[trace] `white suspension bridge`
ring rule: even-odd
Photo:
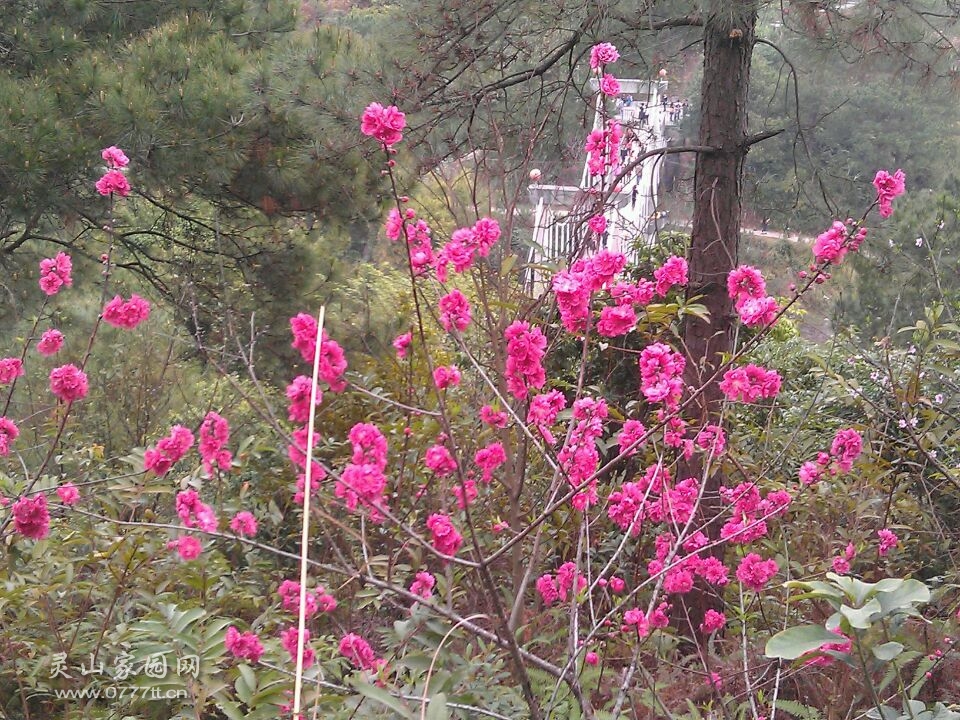
[[[680,120],[683,110],[679,102],[668,102],[666,81],[620,79],[620,97],[613,101],[602,96],[594,80],[595,101],[594,130],[603,128],[604,115],[617,120],[623,128],[618,165],[608,170],[604,178],[590,175],[585,160],[579,186],[539,184],[539,172],[533,171],[528,191],[534,214],[533,242],[528,260],[533,265],[561,263],[575,257],[585,248],[592,234],[585,222],[594,212],[595,197],[602,185],[609,194],[603,210],[608,227],[597,249],[605,248],[632,257],[637,246],[655,242],[658,224],[658,194],[663,155],[647,157],[610,191],[611,184],[624,168],[645,152],[667,145],[666,128]],[[605,102],[614,108],[603,113]]]

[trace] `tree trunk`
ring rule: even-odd
[[[699,296],[709,313],[709,323],[687,315],[683,328],[683,338],[688,360],[685,379],[688,385],[700,387],[721,363],[723,354],[732,352],[736,313],[726,288],[726,276],[738,263],[743,162],[746,151],[748,88],[758,4],[757,0],[710,0],[704,20],[704,61],[701,94],[700,145],[716,149],[698,155],[695,169],[693,224],[688,258],[689,270],[688,297]],[[705,484],[700,519],[703,523],[718,515],[720,508],[719,488],[725,483],[723,471],[713,468],[706,478],[701,457],[696,456],[689,462],[681,461],[678,478],[699,477]],[[687,412],[687,420],[698,425],[719,424],[722,396],[717,381],[707,384],[704,392]],[[701,584],[684,598],[690,624],[685,628],[696,637],[706,610],[718,605],[718,599]],[[712,541],[719,537],[720,524],[712,521],[705,530]]]

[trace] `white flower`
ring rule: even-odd
[[[915,241],[915,243],[917,247],[921,247],[923,245],[923,241],[922,237],[917,237]]]
[[[934,398],[934,402],[937,404],[942,404],[944,397],[942,393],[937,393]]]

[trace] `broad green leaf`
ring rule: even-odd
[[[426,720],[449,720],[450,716],[450,711],[447,702],[446,694],[441,692],[431,697],[426,715]]]
[[[768,640],[765,649],[765,655],[770,658],[779,658],[787,660],[793,660],[820,648],[824,644],[837,642],[839,638],[835,633],[830,632],[820,625],[802,625],[800,626],[792,627],[778,633]]]
[[[879,660],[884,661],[888,661],[900,655],[904,649],[904,646],[900,643],[891,641],[874,647],[872,649],[873,655]]]
[[[882,609],[879,601],[873,598],[860,608],[853,608],[845,605],[841,605],[840,612],[853,628],[862,629],[868,629],[874,622],[882,617]]]
[[[229,720],[244,720],[247,716],[246,712],[244,712],[236,702],[218,699],[216,703],[217,708],[220,709]]]
[[[258,685],[256,674],[250,666],[245,664],[239,664],[237,667],[240,675],[244,680],[251,694],[257,691]],[[249,702],[248,700],[244,700],[244,702]]]
[[[350,682],[358,693],[371,700],[381,704],[389,708],[406,720],[412,720],[412,714],[403,701],[395,697],[384,689],[364,682],[360,680],[355,679]]]
[[[912,610],[914,605],[929,602],[930,596],[929,588],[921,582],[914,579],[909,579],[901,582],[895,589],[879,593],[877,598],[882,608],[883,614],[887,615],[893,612]]]

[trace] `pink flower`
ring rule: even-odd
[[[191,431],[182,425],[176,425],[171,428],[170,435],[160,440],[155,448],[147,449],[144,455],[144,471],[153,471],[158,476],[164,475],[175,463],[179,461],[194,444],[194,437]]]
[[[489,405],[485,405],[481,408],[480,415],[481,421],[493,427],[501,428],[505,428],[509,421],[509,414],[505,411],[496,411]]]
[[[583,272],[591,290],[598,290],[608,287],[613,284],[614,278],[626,267],[626,256],[621,253],[617,253],[604,249],[583,262]]]
[[[585,664],[592,666],[596,666],[599,662],[599,658],[596,652],[592,651],[585,652],[584,660]]]
[[[753,364],[727,370],[719,386],[721,390],[730,401],[738,400],[746,403],[754,403],[763,398],[767,399],[775,397],[779,393],[781,385],[781,379],[777,371],[769,370]]]
[[[385,233],[388,239],[395,241],[399,240],[404,226],[404,219],[396,208],[392,208],[389,213],[385,226]],[[406,219],[414,220],[416,214],[413,209],[408,208],[406,212]]]
[[[841,221],[834,221],[830,229],[819,235],[813,245],[813,252],[818,263],[830,262],[834,264],[840,263],[849,249],[846,243],[847,229]]]
[[[190,535],[180,536],[177,540],[167,542],[167,549],[171,550],[176,549],[181,558],[186,561],[191,561],[199,557],[202,551],[202,546],[200,541],[196,538]]]
[[[122,172],[113,168],[107,172],[96,182],[95,186],[100,195],[107,196],[115,193],[122,197],[126,197],[129,193],[131,188],[128,180]]]
[[[232,654],[236,658],[249,660],[256,664],[265,651],[257,635],[252,632],[248,632],[241,634],[236,627],[231,625],[228,628],[224,639],[226,650]]]
[[[586,327],[586,322],[590,315],[590,285],[583,271],[562,270],[555,274],[551,281],[561,319],[566,330],[571,333],[582,332]]]
[[[41,354],[47,356],[51,356],[57,353],[62,348],[64,341],[64,336],[59,330],[53,329],[48,329],[43,334],[37,344],[37,351]]]
[[[57,488],[57,494],[63,504],[68,506],[76,504],[80,498],[80,494],[77,488],[70,481]]]
[[[591,176],[602,175],[607,169],[616,165],[619,160],[619,147],[622,137],[622,128],[614,119],[607,123],[606,127],[592,131],[587,138],[584,149],[588,156],[588,171]]]
[[[224,448],[229,440],[229,425],[227,420],[213,411],[207,413],[199,431],[200,440],[198,448],[202,459],[205,472],[211,475],[214,467],[224,471],[230,471],[232,460],[232,454]]]
[[[838,430],[836,434],[831,446],[830,454],[836,461],[838,466],[842,471],[847,472],[851,470],[853,462],[858,458],[862,451],[862,439],[858,432],[851,428]]]
[[[798,474],[800,482],[804,485],[809,486],[814,484],[820,480],[822,472],[822,469],[815,463],[807,460],[801,467]]]
[[[501,235],[501,229],[497,221],[491,218],[485,217],[478,220],[474,225],[472,229],[473,241],[478,255],[482,257],[487,257],[493,246],[499,239]]]
[[[403,359],[407,356],[407,352],[412,342],[412,333],[408,332],[397,336],[393,341],[392,345],[396,352],[396,357],[399,359]]]
[[[541,363],[546,351],[546,338],[540,328],[523,321],[516,320],[504,330],[504,336],[507,341],[507,358],[505,372],[508,391],[518,399],[525,398],[530,388],[541,389],[546,381],[545,371]]]
[[[636,284],[632,284],[621,282],[616,284],[610,289],[611,297],[615,300],[617,304],[628,304],[647,305],[652,301],[654,294],[654,284],[648,280],[641,278]]]
[[[883,170],[878,171],[873,181],[878,194],[879,210],[881,217],[887,218],[893,213],[892,200],[905,192],[905,176],[902,170],[899,169],[891,176],[887,171]]]
[[[830,631],[839,636],[840,641],[833,643],[825,643],[817,650],[822,653],[832,652],[845,653],[849,653],[852,648],[852,640],[847,636],[838,628],[835,628]],[[808,666],[829,666],[836,660],[832,655],[824,654],[809,659],[804,664]]]
[[[728,273],[727,284],[729,298],[734,299],[737,309],[746,300],[752,298],[756,299],[764,297],[766,293],[765,281],[760,271],[754,267],[746,265],[742,265]]]
[[[460,384],[461,378],[461,374],[459,370],[456,366],[439,366],[433,370],[433,375],[434,383],[438,389],[445,389],[449,387],[454,387]]]
[[[286,387],[285,394],[289,401],[288,412],[288,419],[293,422],[308,423],[310,414],[310,401],[312,386],[312,379],[304,375],[299,375]],[[321,404],[323,395],[321,390],[317,387],[316,398],[316,406]]]
[[[834,572],[841,575],[847,574],[850,570],[850,563],[847,558],[840,556],[836,556],[832,558],[831,566]]]
[[[67,364],[56,368],[52,370],[49,377],[50,389],[53,394],[62,401],[70,403],[81,399],[88,394],[88,382],[86,374],[73,364]]]
[[[257,533],[258,525],[256,519],[253,514],[248,511],[240,511],[234,515],[230,522],[230,528],[237,534],[246,537],[252,537]]]
[[[482,478],[483,482],[489,483],[495,470],[506,462],[506,454],[503,445],[499,442],[494,442],[477,451],[474,457],[474,462],[482,469]]]
[[[645,439],[647,434],[645,426],[639,420],[629,419],[624,424],[617,436],[618,445],[621,453],[627,452],[630,456],[635,455]]]
[[[601,77],[599,84],[600,91],[606,96],[615,97],[619,95],[620,91],[620,86],[618,80],[612,74],[606,73]]]
[[[551,426],[555,424],[558,413],[566,407],[566,398],[559,390],[552,390],[547,393],[541,394],[533,397],[530,403],[526,420],[528,424],[534,425],[546,442],[553,445],[556,441],[550,430]]]
[[[13,504],[12,511],[15,529],[25,537],[29,539],[39,540],[45,538],[49,532],[49,515],[46,498],[42,492],[30,498],[22,497]]]
[[[432,597],[432,591],[435,585],[435,578],[431,573],[424,571],[420,571],[416,573],[415,579],[410,586],[410,592],[425,599]]]
[[[557,585],[561,600],[566,601],[567,598],[579,593],[585,589],[587,585],[586,578],[581,574],[577,568],[576,563],[567,561],[559,567],[556,574],[557,581]]]
[[[281,597],[282,609],[298,616],[300,608],[300,591],[301,587],[299,583],[291,580],[284,580],[278,587],[277,594]],[[316,592],[308,589],[304,596],[304,611],[305,617],[309,618],[316,614],[319,608]],[[322,591],[324,588],[318,588]]]
[[[453,232],[450,240],[441,250],[435,259],[435,265],[438,279],[445,283],[447,276],[447,267],[452,264],[455,273],[463,273],[471,267],[474,261],[474,255],[477,249],[477,241],[473,229],[469,228],[459,228]]]
[[[605,306],[601,311],[600,318],[596,328],[599,335],[606,337],[615,337],[627,334],[633,330],[637,322],[637,317],[631,305]]]
[[[712,609],[708,609],[704,616],[704,620],[700,626],[701,631],[705,634],[709,634],[717,631],[721,629],[725,626],[727,619],[723,613]]]
[[[315,496],[320,488],[322,482],[326,477],[326,472],[319,463],[313,461],[312,465],[310,486],[311,488],[311,497]],[[305,473],[298,473],[296,484],[297,490],[293,497],[294,504],[301,505],[304,503],[304,494],[306,486],[306,478]]]
[[[890,550],[896,547],[899,541],[898,535],[886,528],[878,530],[877,535],[879,539],[879,544],[878,551],[880,556],[886,556]]]
[[[749,553],[740,563],[736,572],[736,577],[745,587],[758,592],[775,576],[779,569],[778,565],[773,559],[765,560],[755,553]]]
[[[449,332],[453,329],[462,332],[467,326],[471,319],[471,313],[470,306],[465,296],[458,290],[454,290],[441,298],[439,302],[440,316],[440,321],[445,330]]]
[[[114,327],[129,329],[133,329],[150,316],[150,303],[134,293],[128,301],[124,301],[121,296],[117,295],[104,306],[102,314],[103,320]]]
[[[292,433],[292,443],[288,445],[287,451],[288,457],[293,464],[302,469],[306,469],[306,449],[308,438],[308,427],[304,426],[296,430]],[[315,447],[319,444],[321,438],[319,433],[315,432],[312,439],[312,446]],[[313,465],[318,465],[315,461]]]
[[[14,422],[5,417],[0,417],[0,456],[5,456],[9,455],[10,447],[10,443],[17,439],[20,433],[19,429]]]
[[[614,63],[618,60],[620,56],[615,46],[606,42],[595,44],[591,49],[590,56],[590,67],[595,70],[605,65]]]
[[[197,492],[193,489],[179,492],[175,501],[177,513],[185,527],[190,528],[198,527],[205,532],[211,532],[217,529],[218,521],[211,507],[202,502]]]
[[[658,295],[663,296],[675,285],[685,286],[688,281],[688,267],[685,259],[677,256],[671,256],[662,266],[654,271],[656,282],[655,290]]]
[[[687,569],[682,567],[670,569],[666,574],[663,583],[664,592],[670,594],[684,594],[693,590],[694,578],[693,573]]]
[[[587,222],[589,229],[599,235],[601,235],[605,232],[607,225],[606,217],[602,214],[598,214],[589,218],[588,223]]]
[[[718,456],[724,453],[726,446],[726,438],[722,427],[710,424],[703,427],[696,437],[695,442],[697,446],[713,455]]]
[[[351,633],[341,639],[339,645],[339,652],[356,668],[372,672],[379,672],[386,664],[385,660],[378,658],[368,642],[356,634]]]
[[[129,163],[129,159],[121,149],[115,146],[110,146],[102,150],[101,155],[102,158],[110,168],[121,168],[126,167]]]
[[[345,467],[335,485],[335,496],[343,499],[349,510],[356,510],[357,506],[362,506],[369,511],[371,520],[378,522],[383,518],[378,509],[384,509],[386,503],[385,494],[387,487],[387,479],[382,468],[377,464],[367,462],[363,463],[350,463]]]
[[[361,132],[365,135],[373,137],[385,145],[390,146],[402,140],[402,130],[406,127],[405,114],[395,106],[385,107],[378,103],[371,103],[364,111],[361,118]]]
[[[539,594],[544,605],[549,606],[560,600],[560,594],[555,580],[552,574],[545,574],[538,578],[535,584],[536,589]]]
[[[296,664],[298,653],[298,645],[300,637],[298,627],[292,626],[281,633],[281,644],[288,653],[292,663]],[[303,634],[303,643],[302,664],[304,668],[312,666],[315,660],[315,654],[313,649],[309,646],[310,636],[309,630],[304,629]]]
[[[451,556],[456,554],[462,545],[463,539],[447,515],[434,513],[430,515],[426,524],[432,535],[432,542],[437,551],[445,555]]]
[[[337,342],[329,338],[327,332],[322,332],[319,371],[320,377],[328,384],[333,392],[342,392],[346,387],[346,382],[342,377],[348,366],[343,350]],[[305,313],[300,313],[290,319],[291,332],[294,338],[291,346],[299,351],[304,362],[313,365],[316,350],[317,328],[316,319]]]
[[[713,557],[705,557],[699,564],[696,570],[696,574],[702,577],[711,585],[722,586],[726,585],[729,581],[727,568],[719,558]]]
[[[620,629],[625,632],[631,627],[635,627],[635,631],[638,638],[644,638],[650,633],[650,624],[649,620],[644,612],[638,608],[634,608],[629,610],[625,611],[623,618],[623,625]]]
[[[776,299],[772,297],[763,297],[761,298],[749,298],[740,303],[737,309],[741,322],[748,327],[767,327],[775,322],[779,309]]]
[[[9,357],[0,359],[0,385],[4,385],[12,383],[18,377],[22,376],[24,372],[21,360],[18,358]]]
[[[476,483],[473,479],[465,479],[462,484],[456,485],[452,488],[452,493],[456,499],[458,508],[462,510],[466,509],[476,498],[478,494]]]
[[[424,465],[439,477],[446,477],[451,475],[457,470],[457,463],[446,447],[439,444],[435,444],[427,449],[424,456]]]
[[[669,410],[676,406],[683,392],[684,387],[682,375],[685,367],[685,359],[680,353],[674,352],[670,346],[662,343],[654,343],[642,349],[639,363],[641,378],[641,389],[648,402],[663,402]]]
[[[54,258],[47,258],[40,261],[40,278],[39,283],[42,290],[49,296],[55,295],[62,287],[72,287],[72,257],[60,251]]]
[[[371,423],[357,423],[351,429],[348,435],[353,451],[351,462],[358,464],[370,463],[382,470],[386,467],[387,461],[388,447],[386,439],[377,426]]]

